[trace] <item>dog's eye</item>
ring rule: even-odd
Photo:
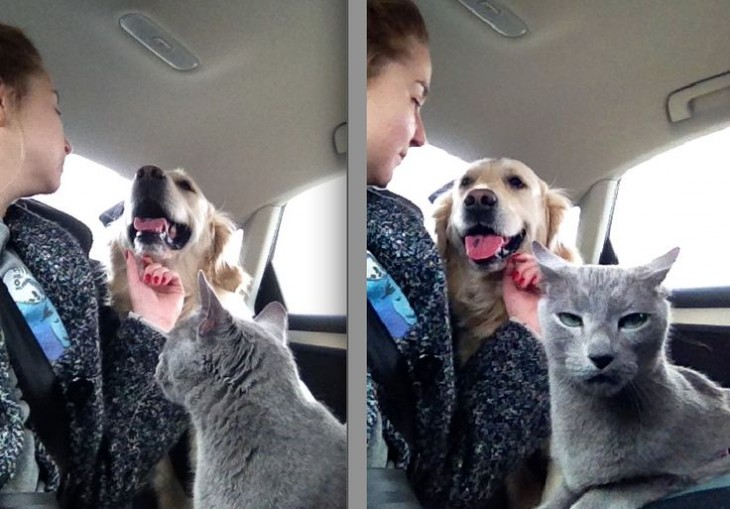
[[[647,322],[649,318],[649,315],[645,313],[634,313],[627,315],[620,318],[618,324],[620,329],[630,330],[637,329]]]
[[[472,182],[472,181],[471,177],[467,176],[465,176],[461,179],[460,184],[460,186],[463,187],[469,186]]]
[[[189,181],[185,180],[181,180],[181,181],[176,182],[177,186],[182,189],[189,192],[193,192],[194,190],[191,183]]]
[[[509,186],[515,189],[522,189],[527,187],[524,181],[519,177],[515,176],[512,176],[507,179]]]
[[[583,321],[581,317],[577,315],[569,313],[562,312],[557,314],[557,316],[561,323],[567,327],[575,328],[576,327],[580,327],[583,325]]]

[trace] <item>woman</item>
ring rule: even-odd
[[[72,151],[63,130],[55,88],[34,45],[20,30],[0,23],[0,277],[9,292],[0,312],[0,429],[0,507],[26,507],[36,503],[43,507],[57,507],[52,498],[42,494],[57,491],[66,508],[120,508],[128,504],[155,464],[185,429],[186,418],[181,408],[166,401],[154,383],[153,376],[163,338],[157,330],[168,331],[180,315],[184,293],[178,276],[161,266],[127,257],[130,291],[134,312],[119,321],[107,305],[106,277],[100,266],[92,263],[77,239],[65,229],[35,212],[39,208],[22,199],[40,193],[53,193],[59,186],[65,157]],[[33,340],[25,346],[42,349],[42,361],[51,367],[61,387],[63,421],[68,421],[68,435],[59,438],[64,447],[54,448],[53,457],[37,433],[46,423],[36,420],[47,408],[29,408],[30,394],[23,394],[21,377],[5,346]],[[9,328],[14,315],[29,323],[31,333],[23,335]],[[38,302],[43,304],[43,319],[32,318],[30,312]],[[31,299],[21,289],[33,288]],[[57,451],[68,448],[66,457]],[[47,366],[36,365],[39,373]]]
[[[410,147],[424,145],[426,138],[420,112],[429,92],[431,69],[427,32],[421,15],[410,0],[368,0],[367,55],[367,176],[368,180],[367,215],[369,330],[372,322],[381,322],[380,330],[387,330],[403,364],[402,383],[390,384],[379,362],[371,361],[371,333],[368,340],[368,459],[370,467],[394,466],[407,470],[410,482],[422,504],[431,507],[494,507],[504,479],[526,457],[535,452],[548,435],[548,390],[546,366],[541,347],[525,326],[517,322],[536,324],[536,295],[519,291],[509,277],[505,278],[505,299],[512,321],[500,329],[462,369],[455,365],[444,273],[435,245],[426,231],[419,210],[404,199],[382,190]],[[383,313],[385,294],[399,314]],[[406,383],[412,394],[392,395]],[[413,411],[404,408],[412,403]]]

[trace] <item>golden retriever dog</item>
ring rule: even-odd
[[[503,158],[479,160],[472,164],[460,178],[455,181],[450,192],[446,192],[437,200],[434,213],[437,244],[445,265],[450,303],[456,320],[457,348],[460,360],[464,363],[508,318],[502,295],[502,273],[508,258],[516,253],[531,253],[531,241],[537,240],[559,256],[571,261],[579,259],[576,251],[560,242],[557,235],[565,214],[572,205],[560,191],[552,189],[521,161]]]
[[[245,308],[244,296],[250,279],[237,262],[236,246],[240,249],[241,238],[236,236],[238,229],[232,221],[205,198],[198,185],[181,168],[166,172],[154,166],[144,166],[137,171],[130,196],[124,205],[123,215],[117,222],[117,235],[111,243],[111,283],[112,305],[121,315],[131,311],[124,255],[126,249],[132,250],[137,258],[148,257],[179,274],[186,292],[181,319],[191,315],[198,305],[197,274],[201,269],[218,296],[230,311],[245,315],[250,314]]]
[[[240,317],[251,317],[244,299],[250,279],[237,261],[242,241],[241,232],[232,221],[207,200],[194,180],[181,169],[164,171],[155,166],[144,166],[136,172],[130,196],[125,202],[123,214],[112,227],[117,229],[111,244],[111,291],[113,307],[123,316],[131,310],[124,254],[128,248],[138,258],[147,257],[177,272],[180,276],[185,292],[184,304],[180,320],[190,316],[198,307],[197,277],[198,271],[203,271],[218,297],[228,310]],[[157,494],[159,507],[163,509],[180,509],[192,507],[192,502],[175,475],[170,459],[166,456],[155,470],[154,488]],[[190,439],[191,463],[195,461],[195,442]]]
[[[552,189],[525,164],[516,160],[503,158],[477,160],[454,182],[450,192],[445,193],[438,199],[434,213],[437,244],[445,265],[450,303],[455,320],[457,350],[461,363],[466,362],[495,331],[508,320],[501,287],[504,268],[509,257],[517,253],[531,254],[531,243],[535,239],[568,261],[579,261],[577,250],[562,243],[558,237],[558,232],[571,203],[559,190]],[[506,480],[509,504],[512,509],[535,507],[539,503],[545,486],[544,473],[535,473],[545,467],[534,468],[536,457],[523,462]],[[551,461],[547,468],[547,491],[555,484],[555,477],[560,475]],[[530,286],[531,281],[517,282],[522,288]],[[542,460],[546,460],[547,452],[543,451]]]

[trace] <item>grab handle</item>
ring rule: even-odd
[[[670,122],[679,122],[691,118],[693,114],[691,107],[691,102],[698,98],[721,90],[725,88],[730,88],[730,71],[722,74],[700,81],[684,88],[678,90],[670,94],[667,100],[667,112]]]

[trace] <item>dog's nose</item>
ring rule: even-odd
[[[601,370],[608,366],[614,360],[614,356],[610,355],[597,355],[593,356],[589,356],[589,358],[594,365],[600,370]]]
[[[465,208],[479,209],[484,208],[492,208],[497,204],[498,200],[497,196],[492,190],[486,189],[476,189],[469,192],[464,201]]]
[[[147,178],[153,179],[157,179],[161,180],[166,178],[165,174],[160,168],[153,165],[147,165],[142,167],[137,171],[136,176],[137,179],[140,180]]]

